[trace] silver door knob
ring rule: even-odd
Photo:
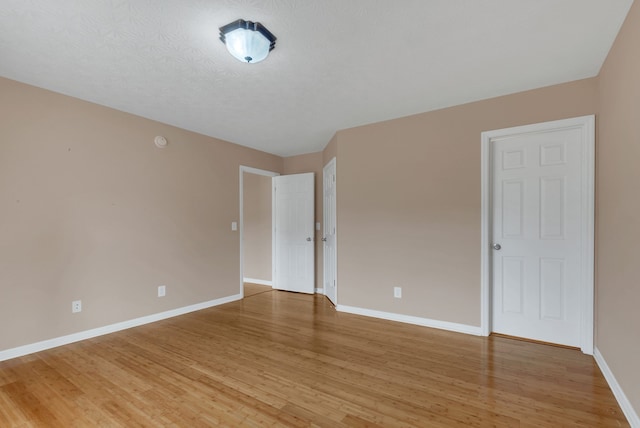
[[[312,239],[311,237],[307,237],[306,240],[307,241],[309,242],[313,240]]]
[[[501,245],[499,244],[494,244],[493,247],[493,249],[498,250],[502,249],[501,248]]]
[[[326,242],[327,240],[326,236],[325,238],[324,236],[322,239],[323,242]]]

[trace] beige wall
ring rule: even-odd
[[[334,135],[325,148],[322,153],[323,157],[323,166],[330,162],[333,158],[337,158],[337,134]]]
[[[322,152],[307,154],[284,158],[283,165],[283,174],[289,174],[306,173],[311,172],[315,174],[315,222],[319,222],[322,225],[323,220],[322,213],[322,184],[323,156]],[[315,230],[315,258],[316,288],[323,288],[323,248],[321,239],[322,237],[322,227],[320,231]]]
[[[239,232],[231,232],[231,221],[239,221],[239,164],[278,172],[282,170],[281,158],[5,79],[0,79],[0,314],[0,351],[14,347],[239,293]],[[153,139],[157,134],[166,136],[170,145],[162,150],[154,146]],[[71,300],[82,299],[83,312],[71,315]],[[157,285],[167,285],[167,297],[157,298]]]
[[[265,281],[271,281],[272,275],[272,178],[268,176],[243,172],[243,245],[244,257],[243,262],[244,278],[255,279]]]
[[[599,137],[597,157],[597,240],[596,299],[597,303],[596,344],[638,414],[640,414],[640,341],[638,331],[640,324],[640,265],[638,261],[640,253],[640,75],[640,4],[635,2],[599,76]]]
[[[484,131],[596,113],[596,80],[589,79],[469,104],[337,132],[338,173],[337,186],[338,256],[338,304],[476,326],[480,326],[480,166],[480,134]],[[393,286],[403,287],[403,299],[393,299]]]

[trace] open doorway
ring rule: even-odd
[[[275,172],[240,166],[240,293],[244,297],[270,290],[273,284],[272,271],[273,245],[272,232],[273,228],[272,177],[279,175]]]

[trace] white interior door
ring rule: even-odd
[[[589,213],[586,208],[587,160],[584,128],[570,124],[558,127],[558,123],[551,123],[547,128],[543,126],[493,138],[489,141],[492,170],[492,225],[491,229],[492,289],[492,331],[499,333],[577,347],[582,345],[582,315],[588,312],[588,293],[592,286],[584,275],[588,262],[584,256],[593,244],[589,242]]]
[[[275,210],[274,241],[274,258],[273,287],[281,290],[308,293],[315,293],[314,277],[314,174],[310,173],[273,177]]]
[[[335,306],[337,303],[337,271],[336,234],[336,159],[334,158],[323,168],[323,228],[323,253],[324,267],[323,271],[324,285],[324,292]]]

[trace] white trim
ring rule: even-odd
[[[595,322],[595,280],[594,276],[595,268],[595,115],[582,117],[583,122],[582,129],[584,133],[583,140],[585,144],[583,156],[583,168],[582,175],[587,179],[583,182],[582,193],[582,212],[588,216],[583,224],[582,237],[587,240],[582,246],[581,262],[583,267],[582,274],[582,280],[584,285],[582,298],[583,304],[581,318],[581,349],[583,353],[593,355],[594,350]]]
[[[243,278],[243,283],[250,283],[259,285],[272,286],[273,286],[273,282],[270,280],[263,280],[251,278]]]
[[[593,355],[595,360],[620,406],[623,412],[632,428],[640,428],[640,418],[623,391],[598,348],[595,348]]]
[[[581,190],[583,195],[581,212],[586,213],[586,218],[583,224],[582,236],[586,238],[586,243],[582,245],[583,251],[581,255],[581,275],[583,283],[580,340],[580,344],[582,352],[589,355],[593,354],[594,321],[594,253],[595,207],[594,202],[595,184],[595,115],[580,117],[516,127],[484,132],[481,135],[481,297],[481,327],[482,335],[487,336],[491,333],[491,253],[490,249],[491,229],[491,191],[492,187],[491,178],[491,141],[495,138],[503,138],[511,135],[547,131],[556,129],[579,128],[583,130],[582,141],[583,145],[582,174],[585,179]]]
[[[324,292],[324,288],[315,288],[315,292],[316,294],[320,294],[324,295],[325,294]]]
[[[271,177],[280,175],[280,173],[275,172],[246,166],[240,165],[240,171],[258,175],[271,176]]]
[[[243,173],[248,173],[272,177],[280,175],[279,173],[246,166],[240,165],[239,170],[239,211],[240,253],[240,272],[239,283],[240,295],[244,298],[244,211],[243,213],[244,207],[243,201],[244,193],[243,185],[244,185]],[[272,231],[275,225],[274,210],[274,205],[273,203],[274,197],[272,193]],[[275,241],[272,238],[272,276],[274,270],[273,259]],[[273,286],[273,282],[269,285]]]
[[[276,188],[274,182],[273,175],[272,177],[271,190],[272,212],[272,222],[271,229],[272,239],[271,260],[272,264],[271,268],[272,286],[274,288],[276,288],[276,263],[275,259],[276,255],[276,216]]]
[[[492,326],[490,313],[491,309],[491,260],[489,255],[491,211],[492,202],[490,189],[491,185],[490,175],[491,171],[490,149],[489,138],[482,132],[481,153],[481,254],[481,330],[483,336],[489,336],[492,330]]]
[[[188,306],[142,317],[72,334],[56,338],[46,340],[6,350],[0,351],[0,361],[3,361],[61,346],[88,339],[139,326],[182,315],[192,312],[228,303],[242,299],[240,294],[234,295]]]
[[[342,312],[394,321],[422,326],[455,332],[468,334],[472,335],[481,336],[482,334],[480,327],[473,326],[418,317],[399,314],[380,311],[361,308],[342,305],[337,305],[335,310]]]
[[[322,211],[323,215],[323,228],[326,228],[326,222],[324,217],[325,211],[324,202],[324,188],[325,170],[332,164],[334,168],[334,176],[335,180],[334,185],[334,191],[336,195],[336,203],[333,208],[335,212],[337,209],[337,158],[335,156],[323,166],[323,177],[322,175],[323,182],[322,191],[323,189],[322,199],[323,207]],[[334,295],[335,302],[331,302],[337,307],[338,303],[338,268],[337,270],[338,262],[338,240],[337,231],[338,227],[337,220],[337,211],[335,214],[335,226],[334,235],[335,245],[334,258],[333,262],[335,267],[335,281],[334,285],[335,291],[335,297]],[[326,275],[325,266],[326,260],[324,252],[324,245],[322,246],[323,254],[323,285],[326,284],[325,273]]]

